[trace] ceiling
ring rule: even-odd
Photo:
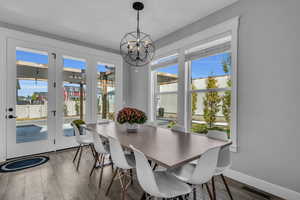
[[[126,33],[136,29],[136,13],[131,7],[133,0],[74,0],[70,1],[54,0],[49,1],[39,0],[27,0],[23,1],[17,0],[0,0],[0,21],[55,35],[109,48],[115,50],[119,50],[119,43],[122,37]],[[154,41],[184,26],[202,18],[239,0],[144,0],[145,8],[141,14],[141,31],[149,33]]]

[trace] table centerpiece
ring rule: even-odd
[[[118,112],[117,118],[117,122],[120,124],[125,124],[127,128],[127,132],[133,133],[131,132],[137,132],[139,123],[140,124],[144,124],[147,120],[147,117],[145,113],[142,111],[135,108],[127,107],[124,108]]]

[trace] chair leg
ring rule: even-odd
[[[196,187],[194,187],[193,190],[193,200],[196,200],[197,199],[196,194]]]
[[[107,196],[108,195],[114,180],[119,170],[120,169],[116,168],[111,180],[111,181],[106,191],[105,195]]]
[[[216,200],[216,193],[215,184],[214,175],[212,178],[212,188],[213,192],[212,190],[213,194],[213,199]]]
[[[213,198],[211,192],[209,188],[208,183],[205,183],[206,188],[210,198],[210,200],[216,200],[214,199]]]
[[[102,179],[103,175],[104,165],[105,156],[103,154],[100,159],[100,166],[101,168],[99,180],[99,186],[97,187],[101,188]]]
[[[83,147],[81,145],[80,147],[79,157],[78,160],[76,170],[78,171],[81,159],[82,151],[83,151]]]
[[[112,173],[113,171],[114,167],[113,169],[113,163],[111,155],[109,155],[109,159],[111,164]]]
[[[78,145],[76,153],[73,159],[73,162],[75,162],[77,156],[80,149],[80,145],[79,147]]]
[[[96,152],[94,164],[92,169],[90,173],[90,177],[92,175],[96,167],[97,163],[99,159],[99,154]],[[102,155],[101,154],[101,156],[102,156]],[[100,157],[100,159],[101,159],[101,158]]]
[[[133,182],[133,170],[131,169],[129,170],[130,176],[130,184],[134,183]]]
[[[93,156],[94,158],[95,156],[95,154],[93,148],[93,144],[90,144],[88,145],[90,149]]]
[[[233,200],[233,197],[227,184],[225,178],[223,174],[221,174],[221,177],[223,181],[227,191],[229,195],[231,200]]]

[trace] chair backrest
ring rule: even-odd
[[[154,176],[153,171],[148,161],[143,153],[131,145],[130,146],[134,152],[136,163],[136,168],[137,176],[139,183],[145,192],[146,192],[152,196],[158,197],[162,196],[160,194],[160,191],[158,187]]]
[[[121,145],[119,141],[117,139],[110,136],[108,136],[109,141],[110,151],[113,163],[118,167],[122,169],[130,169],[131,167],[128,163]]]
[[[195,184],[197,185],[207,183],[212,177],[213,176],[217,166],[218,157],[220,149],[220,147],[216,147],[211,149],[206,152],[200,157],[192,175],[188,181],[191,184]]]
[[[94,147],[97,153],[101,154],[108,153],[105,148],[103,144],[103,142],[98,133],[97,133],[93,131],[92,134],[93,139]]]
[[[76,139],[78,141],[80,141],[80,131],[75,123],[71,122],[71,124],[74,130]]]
[[[217,167],[224,167],[222,168],[230,167],[231,163],[231,158],[230,147],[228,144],[227,146],[221,147],[220,151],[219,156]],[[228,141],[228,136],[226,132],[213,130],[207,132],[207,137],[214,139],[225,141]]]

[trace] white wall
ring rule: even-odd
[[[298,92],[300,88],[299,79],[300,69],[299,65],[300,29],[299,21],[300,17],[300,0],[242,0],[209,16],[168,35],[157,41],[157,48],[167,45],[236,16],[240,16],[238,63],[238,127],[237,131],[239,151],[233,154],[232,169],[268,182],[300,193],[300,162],[299,158],[300,152],[299,143],[300,139],[299,128],[300,96]],[[131,72],[129,85],[132,104],[147,111],[147,86],[149,77],[146,68]]]

